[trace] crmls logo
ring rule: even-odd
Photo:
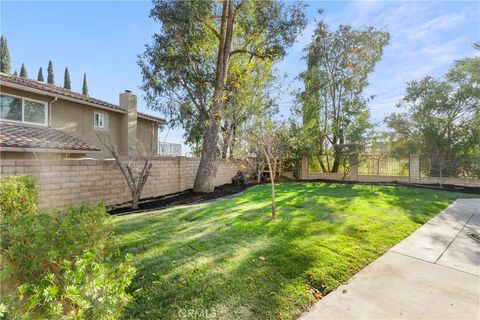
[[[213,319],[217,318],[216,310],[214,309],[200,309],[194,308],[192,309],[179,309],[177,313],[180,319]]]

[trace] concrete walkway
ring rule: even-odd
[[[341,286],[314,305],[311,310],[301,315],[300,320],[325,319],[444,319],[480,319],[480,199],[466,199],[456,201],[410,236],[392,248],[385,254],[355,275],[346,284]]]

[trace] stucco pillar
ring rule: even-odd
[[[419,183],[420,181],[420,155],[418,154],[410,154],[409,165],[409,179],[410,183]]]
[[[349,161],[349,181],[358,181],[358,155],[354,154],[355,155],[351,155]]]
[[[137,132],[137,96],[126,90],[125,92],[120,94],[119,98],[120,102],[119,104],[121,109],[125,110],[127,112],[123,116],[121,124],[121,139],[119,148],[122,153],[127,154],[136,154]]]
[[[299,177],[297,177],[301,180],[307,180],[308,178],[308,157],[304,156],[305,157],[302,157],[300,164],[299,173]]]

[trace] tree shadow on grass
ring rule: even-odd
[[[308,290],[307,283],[326,294],[414,230],[416,224],[404,222],[428,218],[430,213],[421,215],[423,202],[439,202],[436,206],[426,206],[429,212],[444,204],[445,198],[436,194],[427,196],[386,187],[316,183],[278,184],[278,197],[279,221],[270,221],[269,186],[258,186],[247,190],[245,194],[236,198],[220,200],[205,204],[169,209],[132,218],[124,218],[116,223],[117,230],[121,235],[124,253],[132,253],[138,271],[129,289],[135,299],[126,308],[125,319],[179,319],[179,311],[196,310],[198,319],[214,315],[217,319],[293,319],[315,300]],[[372,208],[380,208],[377,213]]]

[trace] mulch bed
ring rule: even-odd
[[[157,210],[177,205],[189,204],[193,204],[224,197],[244,191],[247,188],[255,184],[236,185],[230,184],[226,184],[215,188],[214,192],[210,193],[196,193],[191,189],[184,191],[163,196],[144,199],[140,201],[138,210],[131,210],[129,202],[108,207],[109,213],[115,215],[143,212],[153,210]],[[374,182],[363,182],[341,181],[322,179],[316,179],[314,180],[291,180],[287,182],[319,182],[336,183],[353,184],[376,185],[388,185],[426,188],[446,191],[459,192],[471,194],[476,194],[480,195],[480,187],[467,187],[452,185],[444,185],[440,186],[436,184],[422,184],[396,183]]]
[[[335,183],[351,184],[372,185],[379,185],[402,186],[420,188],[425,188],[445,191],[466,193],[469,194],[476,194],[480,195],[480,187],[473,187],[443,184],[441,186],[438,184],[419,184],[399,182],[372,182],[350,181],[342,181],[327,179],[314,179],[310,180],[297,180],[299,181]]]
[[[241,192],[254,184],[238,185],[226,184],[215,188],[212,193],[196,193],[191,189],[184,191],[158,197],[142,199],[139,204],[139,208],[135,210],[130,209],[129,202],[109,207],[109,213],[114,215],[155,210],[161,209],[177,205],[192,204],[215,199],[227,196]]]

